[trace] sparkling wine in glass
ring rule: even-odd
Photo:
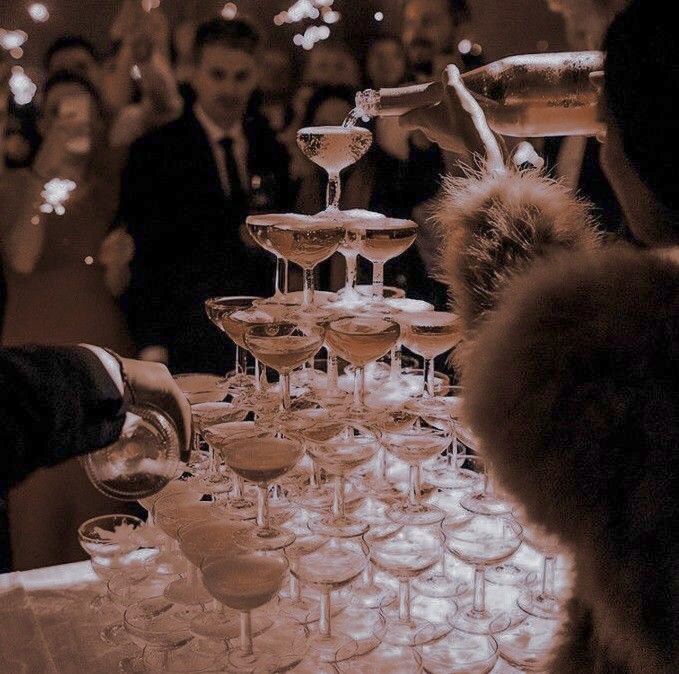
[[[340,172],[360,159],[367,151],[372,143],[372,134],[367,128],[353,126],[322,126],[301,128],[297,133],[297,143],[304,155],[327,172],[328,176],[328,184],[326,200],[327,209],[339,210],[340,190]]]
[[[370,362],[388,353],[399,337],[400,329],[397,322],[379,317],[365,316],[367,317],[347,318],[331,322],[328,326],[325,337],[326,341],[334,353],[353,365],[355,369],[355,379],[353,408],[355,412],[361,413],[365,411],[365,366]]]
[[[281,322],[276,322],[270,324],[250,326],[245,333],[244,339],[248,348],[259,360],[275,370],[279,373],[281,382],[281,410],[290,410],[290,371],[313,358],[323,344],[323,331],[313,324]]]
[[[412,351],[425,359],[424,377],[426,393],[430,396],[435,396],[435,387],[434,358],[453,348],[459,342],[459,318],[454,314],[449,312],[427,311],[413,314],[409,317],[403,338],[403,344]]]
[[[273,672],[288,671],[304,658],[306,651],[306,643],[301,630],[282,625],[274,628],[253,639],[252,611],[270,602],[280,589],[288,568],[285,557],[251,553],[235,555],[221,559],[208,561],[201,566],[203,581],[214,598],[225,606],[240,613],[239,647],[228,649],[228,671],[249,672]]]
[[[381,220],[365,220],[362,226],[363,230],[358,247],[360,255],[373,263],[373,297],[383,298],[384,274],[384,266],[387,261],[405,252],[414,242],[417,235],[418,225],[414,221],[392,218],[385,218]]]
[[[313,305],[314,299],[314,284],[313,273],[316,266],[331,256],[338,248],[345,236],[344,227],[339,223],[326,217],[304,216],[304,221],[296,222],[285,222],[273,225],[269,232],[269,239],[282,256],[301,267],[303,271],[304,290],[303,295],[303,306]]]
[[[263,434],[257,437],[245,438],[237,438],[222,447],[222,452],[226,463],[234,472],[248,481],[255,483],[258,488],[258,502],[257,527],[246,529],[236,534],[235,539],[237,544],[250,550],[278,550],[291,544],[295,539],[295,534],[290,531],[273,526],[270,522],[268,488],[270,483],[285,475],[297,464],[304,454],[303,448],[299,442],[288,439],[274,437],[270,435]]]

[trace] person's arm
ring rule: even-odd
[[[38,467],[48,466],[114,442],[119,436],[125,420],[125,408],[120,390],[97,355],[85,347],[29,347],[18,349],[0,349],[0,478],[6,487],[13,486]]]

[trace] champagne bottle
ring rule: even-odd
[[[511,56],[462,74],[463,81],[484,112],[491,128],[497,133],[508,136],[525,137],[576,135],[600,135],[606,133],[598,117],[598,92],[589,79],[590,72],[603,70],[604,54],[598,51],[584,51]],[[397,88],[361,91],[356,96],[356,106],[360,115],[370,117],[400,115],[419,106],[433,105],[441,101],[444,88],[438,81]]]

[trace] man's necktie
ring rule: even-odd
[[[239,201],[245,199],[246,194],[240,178],[240,174],[238,168],[233,149],[233,139],[229,137],[225,137],[218,142],[224,150],[225,165],[229,182],[230,196],[234,201]]]

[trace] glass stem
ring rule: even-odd
[[[433,397],[435,395],[434,388],[435,383],[434,366],[434,360],[431,358],[426,358],[424,364],[424,372],[426,387],[426,394]]]
[[[334,489],[332,513],[335,518],[342,518],[345,516],[344,477],[340,475],[335,475],[334,480]]]
[[[241,649],[244,655],[251,655],[253,652],[251,616],[249,611],[240,611],[240,641]]]
[[[300,601],[301,597],[301,587],[298,579],[291,573],[289,583],[289,592],[291,600],[296,602]]]
[[[331,607],[330,586],[324,585],[321,590],[320,603],[319,634],[324,637],[328,637],[331,636]]]
[[[328,181],[326,193],[326,209],[339,210],[339,206],[341,191],[341,186],[339,173],[328,173]]]
[[[543,563],[543,573],[541,595],[547,598],[553,598],[555,595],[554,585],[555,587],[555,557],[545,556]]]
[[[337,358],[331,350],[326,345],[327,355],[327,393],[336,393],[338,388],[338,365]]]
[[[418,465],[409,465],[409,480],[408,499],[409,503],[413,505],[417,505],[419,498],[419,484]]]
[[[288,293],[289,266],[288,260],[284,258],[283,263],[283,289],[284,295]]]
[[[346,274],[345,281],[345,291],[350,292],[354,292],[355,290],[357,267],[357,255],[355,254],[345,255]]]
[[[362,367],[355,367],[354,376],[354,386],[353,405],[357,408],[363,408],[365,401],[365,369]]]
[[[274,296],[278,298],[282,294],[280,288],[280,281],[282,266],[282,258],[276,255],[276,259],[275,276],[274,283],[275,289]]]
[[[233,489],[235,498],[243,498],[244,494],[244,482],[243,478],[233,473]]]
[[[390,358],[391,356],[390,378],[391,382],[396,381],[400,378],[402,370],[401,351],[401,345],[398,341],[392,348]]]
[[[303,268],[303,305],[306,306],[312,305],[314,301],[314,268]]]
[[[482,616],[486,614],[485,597],[485,567],[481,566],[475,568],[474,575],[473,602],[472,613],[477,616]]]
[[[384,281],[384,262],[373,262],[373,280],[372,293],[373,297],[383,297]]]
[[[290,377],[289,373],[280,373],[281,399],[281,409],[285,411],[289,410],[291,405],[290,381]]]
[[[258,483],[258,501],[257,524],[260,529],[269,529],[269,512],[268,489],[268,484],[264,483]]]
[[[241,350],[237,343],[235,346],[235,364],[234,371],[235,369],[235,374],[239,374],[240,370],[240,366],[241,356],[240,354]]]
[[[372,562],[369,560],[364,569],[362,579],[364,585],[368,587],[372,586],[374,581],[374,570]]]
[[[380,446],[378,450],[378,455],[377,460],[376,471],[377,479],[382,482],[386,481],[387,477],[387,454],[385,448]]]
[[[243,374],[247,374],[247,358],[248,352],[244,349],[240,349],[240,357],[241,361],[240,366],[241,371]]]
[[[188,562],[188,574],[187,580],[191,588],[196,588],[199,586],[200,580],[199,572],[198,568],[195,564]]]
[[[256,391],[261,391],[260,370],[260,364],[259,359],[255,358],[254,372],[255,378],[255,387]]]
[[[408,623],[411,621],[411,600],[410,583],[409,579],[399,579],[399,620]]]

